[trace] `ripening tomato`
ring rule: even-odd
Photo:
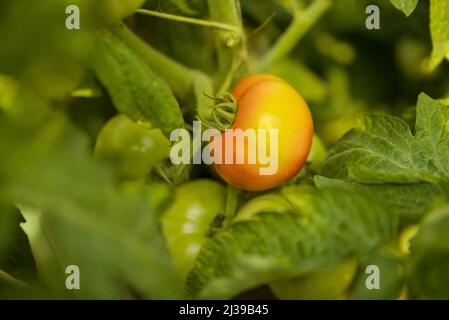
[[[237,110],[234,121],[230,129],[236,130],[240,128],[243,132],[254,131],[256,143],[249,143],[249,139],[244,138],[243,143],[236,143],[236,139],[226,131],[221,134],[221,141],[234,140],[234,144],[230,146],[223,142],[221,148],[221,163],[214,163],[214,169],[226,182],[240,189],[251,191],[259,191],[276,187],[296,175],[304,165],[311,147],[313,135],[313,123],[311,114],[307,104],[301,96],[287,83],[281,79],[274,76],[261,74],[247,77],[239,82],[233,92],[237,102]],[[236,154],[244,154],[245,163],[236,163]],[[233,163],[225,163],[226,154],[233,152],[233,156],[229,156],[229,159],[233,158]],[[257,161],[250,163],[249,158],[250,154]],[[271,130],[277,133],[277,137],[269,135]],[[261,136],[261,129],[267,130]],[[262,153],[261,145],[265,147]]]

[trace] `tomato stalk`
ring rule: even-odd
[[[232,185],[228,184],[227,187],[226,205],[225,208],[225,215],[223,223],[223,228],[227,228],[230,224],[234,218],[237,210],[238,198],[239,190],[232,186]]]
[[[235,69],[239,67],[242,61],[246,61],[247,56],[246,39],[243,27],[240,5],[239,0],[208,0],[209,9],[212,20],[234,26],[239,32],[233,31],[220,30],[217,34],[216,45],[219,71],[218,73],[217,80],[224,92],[228,88],[223,88],[223,83],[228,84],[232,81],[228,81],[235,75]]]
[[[223,131],[230,128],[234,121],[237,110],[237,102],[234,96],[230,93],[226,93],[222,95],[218,96],[212,96],[205,93],[203,94],[214,102],[213,106],[209,106],[211,112],[205,115],[199,115],[200,120],[209,128],[215,128],[221,131]]]
[[[328,9],[332,3],[328,0],[314,0],[307,8],[303,9],[297,5],[294,6],[293,21],[288,28],[267,53],[262,58],[256,70],[264,70],[266,69],[275,62],[288,55],[294,48],[298,42],[317,21]]]
[[[192,24],[207,27],[238,33],[240,32],[240,29],[232,25],[215,21],[211,21],[194,18],[176,15],[160,12],[152,10],[142,9],[138,9],[135,13],[157,17],[174,21]]]

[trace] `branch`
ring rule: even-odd
[[[135,12],[145,15],[157,17],[174,21],[192,24],[207,27],[229,31],[239,33],[241,29],[235,26],[224,23],[193,18],[170,14],[151,10],[143,9],[139,9]]]
[[[284,33],[273,46],[264,56],[261,60],[257,68],[259,70],[267,69],[270,65],[291,53],[298,42],[326,11],[330,6],[331,2],[328,0],[315,0],[304,10],[295,11],[292,23]]]
[[[229,75],[234,72],[235,66],[239,64],[238,60],[244,61],[246,58],[246,41],[242,21],[240,5],[238,0],[208,0],[209,9],[212,20],[221,22],[235,27],[238,31],[219,31],[216,43],[219,69],[218,77],[220,85],[223,89],[223,82],[229,82]]]

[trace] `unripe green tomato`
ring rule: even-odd
[[[161,217],[162,230],[177,271],[184,281],[188,273],[192,268],[195,260],[202,246],[208,238],[207,233],[210,226],[217,214],[223,213],[225,209],[226,193],[226,188],[222,185],[212,180],[202,179],[189,182],[178,187],[175,192],[175,196],[174,200],[168,209]]]
[[[307,162],[312,170],[316,172],[319,172],[324,161],[327,153],[326,148],[320,138],[315,134],[314,134],[312,142],[311,150],[308,156],[307,161]]]
[[[106,123],[98,135],[95,150],[95,156],[100,159],[109,160],[115,164],[118,174],[121,178],[132,179],[144,178],[151,170],[153,166],[169,156],[170,148],[170,144],[168,140],[159,129],[149,129],[141,126],[129,120],[126,116],[121,114],[116,116]]]
[[[269,193],[252,199],[243,205],[240,209],[234,220],[235,221],[249,220],[259,213],[264,212],[283,213],[287,212],[292,211],[292,207],[289,203],[284,197],[279,194],[273,193]]]
[[[301,300],[324,299],[338,299],[350,285],[354,277],[357,267],[357,263],[355,258],[350,258],[337,265],[320,269],[301,276],[296,278],[277,282],[270,284],[270,287],[273,292],[279,299],[288,300]]]

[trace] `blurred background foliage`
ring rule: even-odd
[[[82,291],[74,294],[83,298],[175,298],[183,296],[181,285],[175,274],[158,226],[155,220],[171,198],[167,185],[146,185],[140,181],[127,184],[118,184],[109,164],[99,163],[91,157],[95,141],[103,125],[117,113],[110,97],[96,79],[90,67],[90,59],[96,48],[98,30],[120,20],[155,49],[190,69],[215,77],[218,63],[215,46],[217,30],[133,13],[140,7],[172,14],[204,19],[209,19],[207,0],[139,0],[125,1],[103,0],[2,0],[0,7],[0,270],[0,297],[50,297],[69,298],[73,297],[63,286],[65,275],[63,266],[75,261],[87,275]],[[423,91],[435,98],[449,99],[449,66],[446,60],[433,71],[428,68],[432,45],[429,29],[429,10],[427,1],[420,1],[412,15],[408,18],[387,0],[335,0],[294,47],[290,54],[262,67],[258,66],[259,61],[292,22],[293,4],[305,6],[314,1],[260,0],[240,0],[247,42],[249,70],[273,73],[285,79],[303,95],[308,102],[314,117],[316,132],[329,148],[355,123],[359,113],[372,112],[399,115],[412,124],[414,119],[413,107],[419,92]],[[78,4],[81,12],[81,30],[70,31],[65,28],[65,9],[68,4]],[[365,8],[370,4],[379,5],[381,12],[381,30],[367,30],[365,26]],[[193,116],[192,107],[196,103],[193,97],[177,97],[187,123]],[[197,175],[211,175],[210,171],[202,169]],[[24,282],[38,283],[37,290]]]

